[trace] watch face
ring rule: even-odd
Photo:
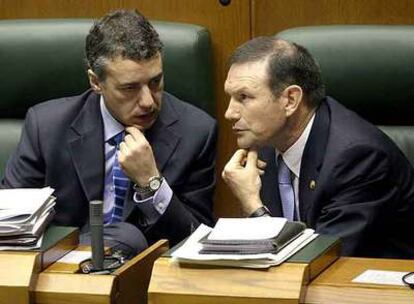
[[[156,178],[150,181],[149,186],[152,191],[154,191],[158,190],[161,184],[161,183],[160,179]]]

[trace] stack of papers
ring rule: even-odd
[[[0,250],[24,250],[40,248],[43,232],[52,219],[55,213],[53,208],[56,200],[52,195],[55,190],[49,187],[39,189],[31,189],[27,188],[13,189],[8,189],[0,190]]]
[[[277,253],[285,246],[296,238],[299,237],[306,228],[305,224],[300,222],[288,222],[283,218],[262,217],[264,218],[246,218],[241,221],[238,219],[220,219],[211,233],[200,241],[202,245],[202,249],[199,253],[206,254],[245,254],[268,253]]]
[[[184,263],[239,267],[254,268],[266,268],[280,264],[317,237],[313,229],[303,229],[290,240],[271,252],[263,252],[262,247],[250,244],[261,244],[267,240],[277,239],[277,236],[283,232],[284,228],[291,223],[287,224],[286,219],[282,218],[260,217],[256,218],[220,219],[214,229],[202,224],[198,228],[188,239],[184,244],[172,253],[173,259],[178,262]],[[209,244],[219,244],[216,253],[205,249],[212,246],[206,247],[206,243],[209,239],[214,241]],[[234,250],[236,242],[242,245],[242,251]],[[229,243],[229,239],[235,242]],[[253,253],[256,248],[260,249]],[[248,250],[243,246],[247,245]]]

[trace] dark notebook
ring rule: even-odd
[[[306,225],[301,222],[286,222],[280,233],[275,238],[256,240],[212,240],[208,239],[208,235],[200,241],[202,248],[199,253],[206,254],[248,254],[271,253],[276,253],[281,250],[281,249],[299,236],[306,229]]]

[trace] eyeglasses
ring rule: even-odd
[[[412,289],[414,289],[414,272],[410,272],[406,274],[402,277],[402,279],[403,283],[410,287]]]

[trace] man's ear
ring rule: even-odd
[[[88,76],[90,85],[93,91],[97,93],[97,94],[101,94],[101,85],[96,74],[90,69],[89,68],[87,72]]]
[[[290,85],[283,91],[283,95],[286,99],[285,104],[285,112],[288,117],[293,115],[301,104],[303,99],[303,92],[301,87],[297,85]]]

